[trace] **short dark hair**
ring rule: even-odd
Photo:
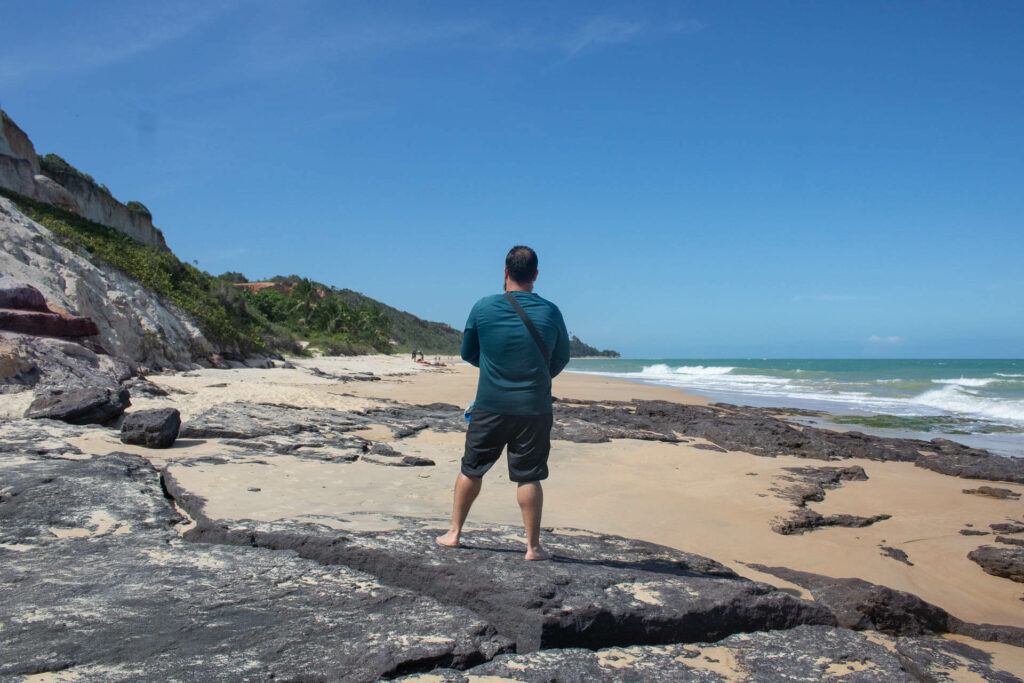
[[[521,286],[532,282],[538,271],[538,258],[534,250],[528,246],[516,245],[507,253],[505,264],[509,277]]]

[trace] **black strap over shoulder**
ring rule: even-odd
[[[550,369],[550,358],[548,350],[542,338],[523,308],[516,299],[511,292],[505,292],[504,296],[510,303],[521,319],[536,343],[541,353],[545,363],[545,367]]]

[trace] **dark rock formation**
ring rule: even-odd
[[[787,482],[785,486],[771,489],[780,497],[790,501],[798,507],[787,517],[782,517],[772,520],[771,525],[772,530],[782,535],[801,534],[818,528],[831,526],[854,527],[864,527],[892,517],[886,513],[867,517],[844,514],[825,516],[805,506],[808,501],[824,501],[826,490],[838,488],[845,481],[865,481],[868,477],[861,466],[849,467],[799,467],[783,468],[788,474],[778,476],[777,480]]]
[[[986,573],[1024,583],[1024,547],[1014,547],[1006,548],[994,546],[982,546],[970,552],[967,557],[981,566]]]
[[[367,456],[361,458],[365,461],[387,466],[405,467],[416,466],[435,466],[436,464],[432,459],[416,456],[405,455],[397,457],[399,459],[387,459],[383,460]]]
[[[681,644],[656,647],[638,646],[594,651],[583,649],[544,650],[525,654],[508,654],[463,672],[452,670],[430,672],[430,680],[448,683],[468,683],[475,680],[497,680],[543,682],[554,681],[572,683],[640,681],[657,683],[739,681],[855,681],[868,683],[910,682],[918,680],[904,671],[902,659],[888,648],[852,631],[824,626],[800,626],[789,630],[734,635],[714,643]],[[402,681],[428,680],[427,675],[405,677]],[[984,664],[984,652],[978,666],[990,671]]]
[[[996,536],[995,541],[999,543],[1010,545],[1020,546],[1024,547],[1024,538],[1011,538],[1003,536]]]
[[[362,460],[376,464],[401,467],[420,466],[433,466],[437,463],[430,459],[418,456],[404,455],[396,450],[390,445],[384,442],[377,442],[370,447],[367,454],[362,457]]]
[[[466,667],[483,662],[512,645],[472,612],[384,584],[364,573],[341,566],[327,567],[292,554],[249,547],[224,547],[185,543],[174,530],[182,520],[162,494],[156,471],[143,459],[121,453],[81,460],[0,457],[0,479],[5,483],[0,502],[0,582],[4,587],[4,607],[0,616],[0,679],[52,672],[98,680],[158,680],[172,677],[191,680],[330,680],[369,681],[437,667]]]
[[[555,404],[553,438],[585,442],[599,442],[612,438],[625,438],[679,442],[683,436],[704,438],[720,448],[732,451],[743,451],[767,457],[786,455],[823,460],[858,458],[885,461],[906,461],[941,473],[964,478],[1024,483],[1024,458],[1013,458],[996,455],[941,438],[928,441],[879,437],[852,431],[840,432],[808,426],[797,426],[775,416],[795,412],[722,404],[703,406],[687,405],[665,401],[607,401],[557,400]]]
[[[779,567],[749,564],[752,569],[773,575],[809,590],[817,603],[827,606],[834,612],[840,626],[857,630],[875,630],[894,636],[906,636],[953,633],[981,640],[1001,642],[1024,647],[1024,629],[1016,627],[965,622],[942,609],[912,594],[854,578],[836,578]]]
[[[995,532],[1007,534],[1018,534],[1024,532],[1024,525],[1017,523],[995,523],[988,526]]]
[[[433,538],[445,528],[446,522],[395,518],[385,537],[378,532],[347,532],[313,524],[283,521],[263,523],[210,520],[202,513],[202,501],[181,490],[171,475],[165,472],[165,488],[197,521],[197,526],[185,535],[188,540],[291,550],[325,564],[343,565],[371,573],[385,583],[429,595],[445,603],[467,608],[516,641],[519,652],[555,647],[594,647],[714,640],[738,632],[791,627],[803,623],[833,624],[833,616],[826,610],[760,583],[749,582],[713,560],[656,545],[617,537],[584,534],[544,536],[545,545],[557,559],[542,564],[522,561],[523,545],[509,539],[522,530],[501,526],[472,534],[462,549],[443,548]]]
[[[137,394],[153,397],[167,397],[170,393],[156,384],[142,377],[123,383],[123,386],[128,389],[133,396]]]
[[[495,680],[572,683],[641,681],[657,683],[747,681],[856,681],[860,683],[958,680],[966,674],[992,681],[1020,681],[1008,672],[995,669],[988,654],[964,644],[937,637],[891,638],[874,633],[870,638],[856,632],[824,626],[800,626],[790,630],[734,635],[717,642],[655,647],[640,646],[593,651],[581,649],[546,650],[525,654],[506,654],[464,672],[448,669],[398,679],[404,681],[430,681],[434,683],[468,683],[475,680]]]
[[[1021,494],[1005,488],[992,487],[988,486],[981,486],[975,489],[962,489],[963,493],[1005,500],[1020,500]]]
[[[437,432],[457,432],[466,430],[466,422],[463,416],[464,412],[459,406],[443,403],[436,403],[424,405],[410,405],[398,403],[390,403],[384,406],[371,408],[360,413],[370,421],[385,424],[391,428],[396,439],[408,437],[426,429]]]
[[[172,408],[164,408],[132,412],[127,415],[122,423],[120,439],[123,443],[144,446],[150,448],[168,448],[172,446],[177,438],[181,423],[179,410]]]
[[[391,457],[402,457],[403,454],[397,451],[390,445],[384,442],[377,442],[369,449],[368,454],[373,455]]]
[[[905,564],[909,566],[914,566],[914,563],[910,561],[907,553],[901,549],[889,546],[880,546],[883,556],[888,557]]]
[[[844,481],[866,481],[868,478],[863,468],[858,465],[848,467],[799,467],[783,468],[791,475],[783,475],[777,478],[792,483],[784,488],[772,489],[782,497],[790,501],[798,507],[804,507],[807,502],[812,501],[820,502],[824,500],[827,490],[839,488]]]
[[[127,407],[131,406],[128,389],[115,390],[104,387],[88,387],[66,391],[55,390],[38,395],[26,411],[25,416],[34,419],[44,418],[58,420],[78,425],[91,424],[109,424],[122,415]]]
[[[974,529],[963,529],[958,532],[962,535],[969,536],[976,536],[989,535],[989,532],[982,531]]]
[[[544,535],[557,560],[545,563],[524,563],[518,528],[501,526],[467,536],[467,549],[440,548],[432,540],[444,522],[391,518],[382,521],[389,531],[353,531],[285,520],[267,524],[206,519],[202,503],[166,475],[163,483],[147,460],[124,454],[65,459],[60,441],[85,429],[47,420],[0,421],[0,583],[5,590],[0,620],[0,679],[50,673],[92,680],[374,680],[418,673],[443,681],[502,675],[513,680],[862,680],[931,680],[967,672],[993,680],[1014,680],[978,650],[932,637],[894,638],[839,629],[826,602],[808,603],[764,584],[746,581],[713,560],[643,542],[577,531]],[[198,516],[196,529],[179,536],[184,521],[167,496]],[[985,626],[988,637],[1010,642],[1015,631]],[[513,640],[521,650],[578,645],[586,649],[550,649],[511,656]],[[37,442],[35,454],[18,447]]]
[[[774,519],[771,523],[772,530],[782,535],[788,535],[801,534],[818,528],[836,526],[854,528],[865,527],[892,517],[888,514],[880,514],[868,517],[846,514],[841,514],[825,516],[808,508],[798,508],[788,517]]]
[[[917,681],[952,681],[978,678],[982,680],[1004,683],[1018,683],[1021,679],[1009,672],[992,668],[992,659],[990,655],[964,643],[938,638],[915,637],[900,639],[895,642],[895,648],[904,670],[912,675]]]
[[[311,367],[310,372],[318,377],[344,382],[357,381],[380,381],[381,377],[375,375],[371,372],[359,372],[348,375],[338,375],[327,373],[315,367]]]
[[[0,454],[13,454],[67,456],[82,455],[82,450],[69,444],[66,439],[81,435],[90,428],[73,426],[65,423],[43,419],[10,419],[0,421]]]
[[[312,434],[343,433],[365,426],[370,421],[356,414],[331,409],[307,408],[281,404],[236,402],[217,405],[185,423],[180,432],[181,438],[211,438],[252,439],[269,436],[292,436],[300,434]]]

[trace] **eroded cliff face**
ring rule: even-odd
[[[131,210],[93,182],[73,173],[51,172],[47,175],[42,173],[34,146],[28,137],[5,112],[0,111],[0,186],[26,196],[78,214],[88,219],[120,231],[143,243],[165,249],[167,248],[162,232],[153,226],[151,216],[143,212]]]
[[[191,367],[193,358],[210,356],[214,349],[188,314],[114,268],[96,264],[53,241],[50,231],[18,211],[14,204],[0,196],[0,271],[39,289],[53,308],[62,308],[65,312],[92,319],[99,328],[98,343],[110,354],[146,367],[183,369]]]

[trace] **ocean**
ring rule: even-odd
[[[1024,360],[906,359],[867,360],[811,359],[581,359],[572,361],[566,371],[596,374],[675,388],[723,402],[754,406],[799,408],[825,411],[829,416],[807,420],[880,435],[930,439],[939,436],[1007,455],[1024,457]]]

